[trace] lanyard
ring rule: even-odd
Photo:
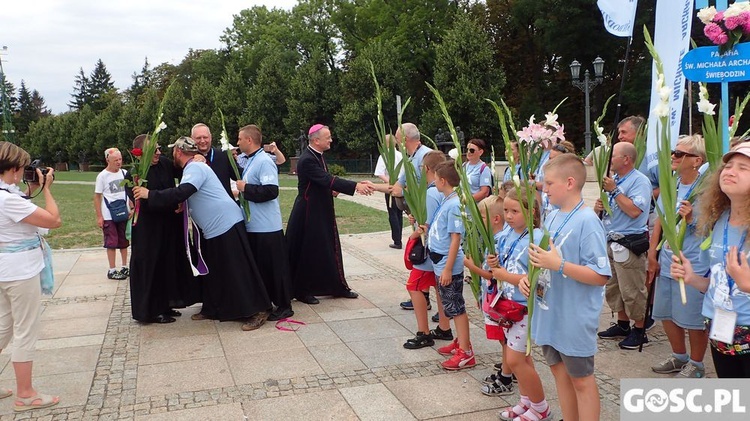
[[[728,232],[729,220],[731,216],[731,212],[727,217],[724,227],[723,238],[723,260],[725,272],[726,272],[726,261],[728,253]],[[742,235],[738,247],[738,253],[742,251],[746,238],[747,234],[747,230],[745,230]],[[729,288],[729,293],[731,297],[731,292],[734,285],[734,281],[727,271],[726,275],[727,277],[727,281]]]
[[[214,153],[214,149],[212,147],[210,150],[210,156],[208,158],[207,162],[209,166],[210,166],[213,160]]]
[[[440,214],[440,211],[444,203],[445,203],[453,197],[456,196],[457,193],[454,191],[441,202],[435,212],[433,220],[437,218]]]
[[[699,174],[691,185],[686,193],[683,197],[681,201],[687,200],[687,199],[691,194],[697,183],[701,178],[701,175]],[[677,183],[677,188],[679,194],[679,187],[682,183],[681,182],[681,178],[678,178]],[[679,201],[676,206],[676,211],[679,211],[680,205]]]
[[[243,168],[242,178],[244,181],[245,176],[251,165],[251,164],[256,157],[262,152],[261,148],[254,154],[250,157],[249,158],[245,165],[244,170]]]
[[[507,269],[506,264],[508,260],[512,254],[518,242],[528,234],[528,229],[525,229],[521,235],[515,239],[513,243],[511,245],[507,253],[504,254],[501,266]],[[503,244],[504,246],[504,242],[503,240]]]
[[[560,232],[570,219],[582,206],[584,202],[581,200],[576,206],[566,217],[558,228],[555,233],[552,237],[552,242],[556,241],[557,237],[559,236]],[[550,227],[556,218],[559,213],[558,211],[555,215],[549,225]]]

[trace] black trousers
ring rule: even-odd
[[[402,245],[402,241],[403,219],[402,211],[397,207],[394,200],[391,195],[387,194],[385,196],[386,207],[388,212],[389,223],[391,228],[393,243],[398,245]]]

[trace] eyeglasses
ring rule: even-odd
[[[698,155],[691,153],[678,150],[671,150],[671,155],[678,159],[682,158],[686,156],[693,157],[697,157]]]
[[[568,151],[563,145],[557,144],[553,146],[552,149],[553,150],[563,153],[567,153]]]
[[[473,153],[477,152],[477,149],[471,148],[467,148],[467,152],[469,153]]]

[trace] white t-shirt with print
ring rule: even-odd
[[[121,184],[125,177],[126,171],[122,170],[113,173],[105,169],[97,175],[95,186],[95,193],[103,195],[110,203],[121,198],[127,200],[125,189]],[[101,212],[104,220],[111,220],[112,218],[103,198],[101,204]]]

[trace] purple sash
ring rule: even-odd
[[[189,220],[189,214],[188,201],[183,201],[183,219],[185,246],[187,257],[194,277],[208,274],[208,269],[202,257],[200,241],[200,231],[196,224],[191,220]],[[189,243],[189,226],[192,222],[193,239],[197,249],[198,258],[197,259],[197,267],[192,264],[192,258]]]

